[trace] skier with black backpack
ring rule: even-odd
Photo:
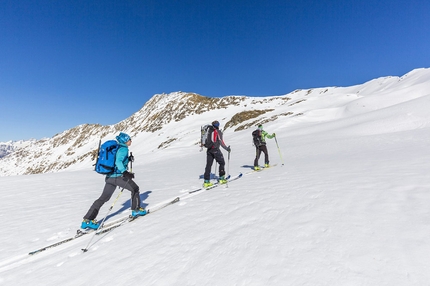
[[[81,226],[82,229],[99,229],[100,223],[96,221],[96,218],[100,209],[112,196],[117,186],[127,189],[131,192],[131,208],[133,217],[146,215],[146,210],[141,207],[141,202],[139,190],[139,186],[133,181],[134,177],[134,173],[128,172],[128,162],[134,160],[133,156],[128,154],[129,150],[128,148],[132,142],[130,136],[125,133],[121,132],[116,138],[117,139],[105,142],[100,148],[95,170],[101,174],[105,174],[105,185],[101,195],[92,205],[83,219]],[[105,145],[109,147],[104,147]]]
[[[265,139],[267,138],[270,139],[274,138],[277,135],[274,133],[270,135],[267,132],[263,130],[263,126],[260,124],[257,129],[252,132],[254,146],[256,147],[256,156],[254,162],[254,170],[258,171],[260,168],[258,161],[262,151],[265,155],[265,163],[264,167],[266,168],[269,167],[269,157]]]
[[[210,175],[212,166],[214,159],[219,165],[219,178],[218,180],[220,184],[224,184],[228,182],[225,177],[225,161],[222,153],[219,147],[223,147],[227,152],[231,153],[231,148],[224,143],[222,131],[219,129],[220,123],[217,121],[213,121],[211,125],[207,125],[202,128],[202,137],[201,141],[202,146],[207,147],[207,157],[205,170],[204,177],[204,188],[210,187],[214,184],[210,182]]]

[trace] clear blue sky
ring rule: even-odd
[[[383,76],[400,76],[416,68],[430,67],[430,0],[357,1],[347,0],[326,1],[228,0],[205,1],[199,0],[146,0],[60,1],[0,0],[0,117],[1,123],[0,142],[23,139],[51,137],[58,133],[84,123],[114,124],[128,117],[140,109],[147,100],[157,93],[180,91],[194,92],[202,95],[216,97],[231,95],[261,96],[286,94],[296,89],[332,86],[350,86]]]

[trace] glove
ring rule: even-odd
[[[273,132],[272,137],[276,137],[276,134],[274,133]]]
[[[228,145],[227,150],[230,154],[231,150],[231,147],[229,146]]]
[[[127,171],[124,171],[122,175],[123,175],[123,177],[129,180],[130,180],[134,179],[135,175],[134,177],[134,173],[131,173]]]

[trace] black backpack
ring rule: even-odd
[[[260,130],[258,129],[257,129],[252,132],[253,142],[253,144],[257,147],[262,146],[260,145],[264,145],[264,143],[261,138]]]
[[[211,148],[213,145],[214,144],[211,139],[211,136],[214,130],[214,127],[211,125],[206,125],[201,127],[201,146],[203,146],[207,148]]]

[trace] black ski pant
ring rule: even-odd
[[[225,161],[222,152],[218,149],[220,148],[215,148],[211,149],[207,149],[207,159],[205,171],[204,176],[204,180],[210,180],[210,175],[212,166],[214,159],[219,165],[219,177],[223,176],[225,175],[225,171],[224,169],[225,165]]]
[[[258,166],[258,162],[262,151],[265,155],[265,164],[269,164],[269,158],[268,151],[266,145],[262,145],[258,147],[256,147],[256,156],[254,162],[254,166]]]
[[[84,219],[92,220],[96,218],[100,209],[105,202],[109,201],[114,192],[116,187],[125,188],[131,192],[131,209],[136,210],[140,208],[141,203],[139,189],[138,185],[132,180],[129,180],[123,177],[105,177],[105,185],[103,191],[101,195],[92,205],[84,217]]]

